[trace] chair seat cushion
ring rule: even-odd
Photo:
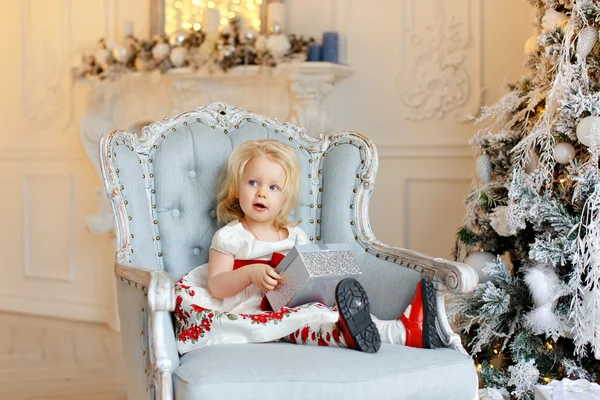
[[[269,343],[265,344],[215,345],[199,349],[182,356],[179,368],[174,372],[175,400],[191,399],[198,400],[221,399],[241,400],[248,399],[339,399],[350,400],[379,399],[474,399],[477,387],[477,377],[474,364],[472,359],[452,349],[420,349],[397,345],[384,344],[377,354],[368,354],[346,349],[297,345],[286,343]]]

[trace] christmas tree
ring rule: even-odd
[[[450,316],[464,335],[463,342],[476,361],[481,387],[501,389],[515,399],[533,399],[533,386],[564,378],[598,381],[600,374],[600,173],[598,165],[600,153],[600,45],[597,38],[600,25],[600,0],[528,0],[536,10],[535,24],[539,32],[526,42],[528,73],[509,87],[509,92],[495,105],[484,108],[478,122],[481,128],[471,142],[477,152],[478,179],[468,197],[465,225],[459,229],[456,251],[456,259],[473,266],[480,274],[480,284],[474,293],[451,299]]]

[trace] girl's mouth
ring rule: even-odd
[[[267,210],[267,208],[264,204],[260,203],[254,203],[253,205],[254,209],[258,210],[259,211],[263,211]]]

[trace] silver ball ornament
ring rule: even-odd
[[[179,68],[184,66],[186,61],[187,51],[188,50],[184,47],[176,47],[171,50],[170,56],[170,60],[174,67]]]
[[[152,50],[152,55],[154,59],[158,62],[160,62],[169,57],[171,48],[170,47],[168,43],[164,42],[155,45]]]
[[[273,34],[281,34],[282,32],[282,27],[280,23],[276,21],[274,21],[271,25],[270,29],[270,33]]]
[[[111,52],[107,49],[103,48],[99,48],[101,49],[96,50],[93,57],[96,64],[104,68],[106,68],[110,62],[111,60]]]
[[[121,63],[126,64],[132,59],[135,54],[131,46],[126,44],[120,43],[114,47],[112,52],[113,56],[117,61]]]
[[[576,152],[574,147],[569,143],[562,142],[564,143],[559,143],[555,146],[553,150],[554,158],[558,163],[563,164],[567,164],[575,158]]]
[[[247,27],[243,28],[240,34],[240,40],[242,43],[246,43],[251,44],[255,42],[258,36],[258,32],[256,31],[251,27]]]
[[[169,44],[173,47],[182,46],[186,39],[187,39],[188,33],[180,30],[173,33],[169,38]]]
[[[479,284],[484,283],[490,280],[492,276],[482,270],[486,268],[488,263],[496,263],[497,259],[495,254],[488,252],[476,252],[471,254],[465,259],[464,263],[470,266],[475,269],[479,277]]]

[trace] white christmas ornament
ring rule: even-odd
[[[593,140],[596,143],[600,143],[600,117],[596,116],[588,116],[579,121],[576,130],[577,136],[579,141],[583,144],[587,146],[591,145]]]
[[[176,47],[171,50],[170,56],[170,60],[173,65],[177,68],[183,67],[185,64],[187,52],[187,49],[184,47]]]
[[[492,173],[492,168],[489,156],[487,154],[483,154],[477,158],[477,171],[480,178],[483,183],[486,184],[490,182]]]
[[[153,47],[152,51],[152,55],[154,59],[158,62],[160,62],[169,57],[170,53],[170,46],[167,42],[162,42]]]
[[[553,9],[548,9],[542,19],[542,23],[541,24],[544,30],[548,31],[556,27],[564,28],[568,21],[568,17],[563,13],[557,11]]]
[[[537,43],[538,37],[537,35],[532,35],[525,43],[524,50],[525,48],[525,54],[528,55],[532,55],[534,54],[538,51],[539,47]]]
[[[574,147],[569,143],[562,142],[564,143],[559,143],[553,148],[554,157],[557,162],[561,164],[567,164],[575,158],[576,152]]]
[[[484,283],[490,280],[492,276],[482,270],[486,268],[488,263],[496,263],[497,260],[495,255],[489,252],[476,252],[471,254],[465,259],[464,263],[470,266],[475,269],[479,276],[479,284]]]
[[[578,35],[576,51],[577,55],[584,59],[590,53],[596,43],[598,39],[598,31],[594,28],[589,26],[582,29]]]
[[[539,165],[539,157],[536,152],[532,149],[528,152],[527,159],[525,166],[525,172],[527,173],[531,173],[537,169]]]

